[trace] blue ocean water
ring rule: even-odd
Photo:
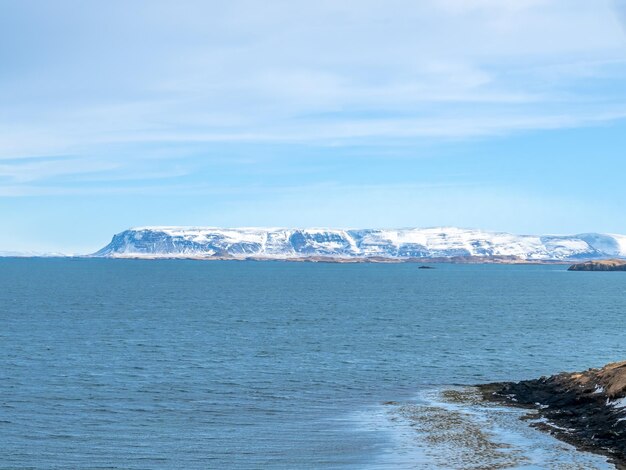
[[[476,454],[473,443],[460,438],[457,430],[490,429],[490,438],[512,455],[484,456],[491,468],[543,468],[542,459],[569,459],[581,468],[602,468],[602,459],[573,452],[569,447],[528,428],[516,410],[493,409],[469,400],[454,403],[441,398],[443,391],[477,383],[532,378],[565,370],[579,370],[624,358],[623,333],[626,322],[626,273],[566,272],[566,266],[441,265],[431,270],[419,270],[416,264],[341,264],[221,261],[66,259],[0,259],[0,468],[436,468],[478,468],[463,455]]]

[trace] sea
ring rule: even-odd
[[[570,272],[562,265],[433,264],[433,269],[420,269],[418,264],[338,264],[309,262],[0,258],[0,469],[509,469],[612,469],[603,456],[582,452],[530,426],[526,411],[482,402],[473,384],[519,380],[594,367],[625,359],[626,273]]]

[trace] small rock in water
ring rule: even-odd
[[[606,260],[601,260],[589,261],[572,265],[567,269],[570,271],[626,271],[626,260],[622,259],[608,259]]]

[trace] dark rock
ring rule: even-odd
[[[563,373],[549,377],[516,382],[485,384],[478,387],[486,400],[502,403],[513,406],[535,409],[537,414],[530,419],[545,418],[532,424],[536,428],[549,432],[560,439],[574,445],[580,449],[609,456],[612,462],[620,469],[626,469],[626,398],[626,361],[607,365],[600,369],[593,369],[580,373]]]
[[[572,265],[567,269],[570,271],[626,271],[626,260],[622,259],[609,259],[607,260],[601,260],[589,261]]]

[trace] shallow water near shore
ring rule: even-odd
[[[625,358],[622,346],[626,307],[626,273],[567,272],[564,266],[438,265],[432,270],[418,270],[418,265],[336,264],[262,262],[224,262],[61,259],[0,259],[0,468],[389,468],[569,468],[610,468],[602,457],[581,453],[518,420],[524,412],[478,402],[468,384],[532,378],[565,370],[581,370]]]
[[[528,425],[532,411],[498,406],[483,401],[479,392],[474,387],[441,387],[425,389],[412,400],[402,403],[393,402],[384,404],[356,415],[364,427],[373,430],[386,429],[393,444],[365,468],[374,469],[394,468],[463,469],[504,469],[508,468],[527,469],[609,469],[614,468],[605,457],[585,452],[581,452],[549,435],[538,431]]]

